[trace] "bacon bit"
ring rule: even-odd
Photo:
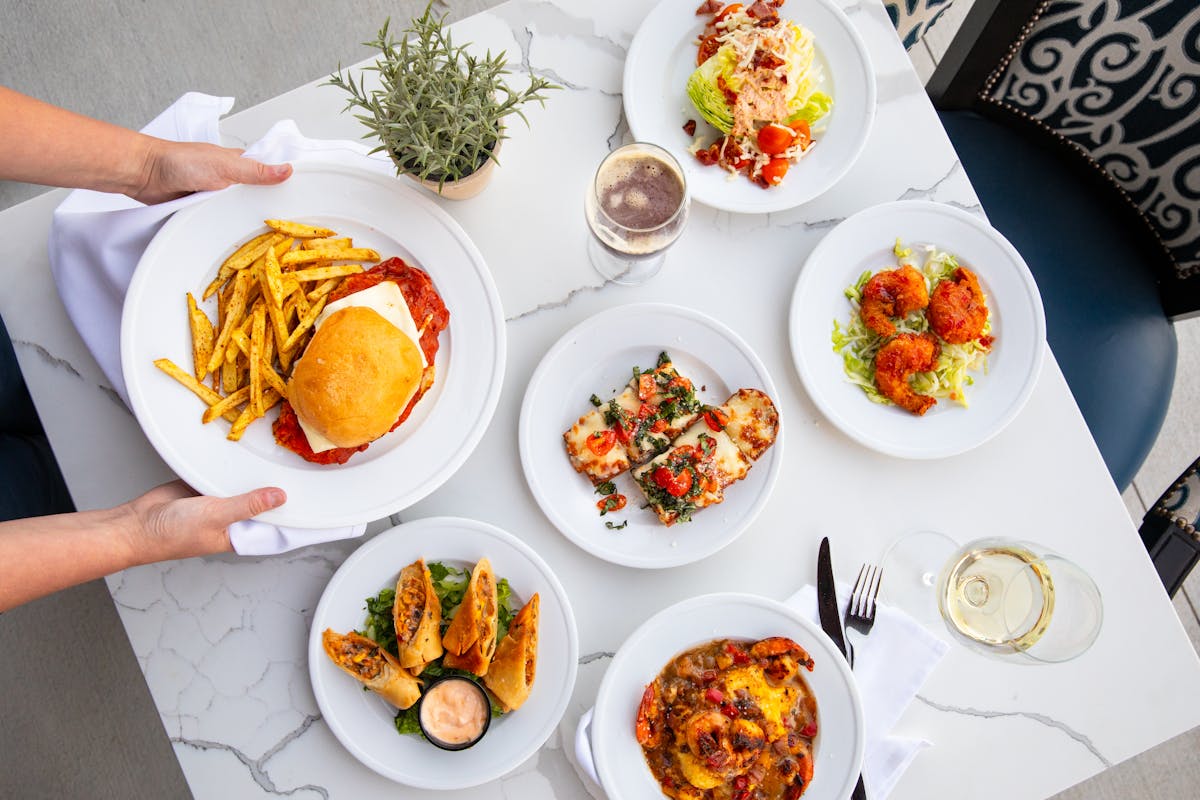
[[[696,158],[703,166],[710,166],[719,163],[720,157],[719,144],[715,143],[707,148],[696,152]]]
[[[726,101],[731,107],[736,104],[738,95],[728,85],[724,77],[725,76],[718,76],[717,83],[719,89],[723,94]]]
[[[759,0],[749,7],[746,12],[749,17],[759,20],[762,26],[770,27],[778,24],[779,20],[778,8],[772,3]]]
[[[683,129],[685,133],[690,136],[694,136],[696,130],[697,124],[695,120],[690,119],[685,122]]]
[[[696,9],[696,15],[715,14],[723,8],[723,4],[717,0],[706,0]]]
[[[759,69],[773,70],[787,63],[781,58],[772,53],[761,49],[757,49],[753,57],[752,64],[752,68]]]

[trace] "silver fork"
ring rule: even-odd
[[[846,624],[864,636],[869,633],[875,622],[877,607],[877,599],[882,579],[882,568],[864,562],[854,586],[846,617]]]

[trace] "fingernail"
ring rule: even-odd
[[[269,508],[275,508],[286,502],[286,495],[283,490],[276,488],[272,488],[265,491],[265,499]]]
[[[292,171],[291,164],[284,164],[270,165],[269,169],[271,176],[280,179],[288,177]]]

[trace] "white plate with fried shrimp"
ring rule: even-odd
[[[139,262],[125,299],[121,339],[122,368],[131,406],[145,434],[166,463],[191,486],[205,495],[230,496],[262,486],[279,486],[287,492],[288,503],[259,517],[264,522],[300,528],[328,528],[368,522],[401,510],[434,491],[460,467],[482,437],[498,401],[505,363],[505,329],[499,296],[483,258],[459,224],[417,190],[387,176],[348,166],[300,163],[291,178],[279,186],[234,186],[174,215],[158,233]],[[427,275],[450,315],[427,371],[433,381],[405,412],[404,422],[344,463],[314,464],[277,443],[273,426],[280,411],[271,409],[233,442],[231,423],[244,407],[201,421],[216,392],[191,390],[179,381],[204,370],[193,350],[192,322],[187,298],[190,293],[209,322],[223,331],[215,297],[202,298],[238,245],[268,231],[265,220],[283,220],[328,229],[348,238],[369,271],[372,260],[398,258]],[[318,279],[301,285],[318,287],[327,268],[322,260],[302,264],[306,252],[297,245],[278,257],[283,275],[260,268],[285,284],[282,288],[258,280],[259,297],[284,291],[300,270]],[[270,343],[277,321],[271,313],[246,323],[242,338]],[[262,368],[257,387],[275,391],[288,377],[283,363],[274,377]],[[214,343],[229,347],[235,336],[213,334]],[[167,360],[179,369],[178,377],[163,371]],[[319,311],[319,300],[313,300],[309,313]],[[211,390],[214,375],[203,377]]]
[[[1039,377],[1045,349],[1045,319],[1038,287],[1018,251],[997,231],[976,216],[944,204],[921,201],[899,201],[869,208],[842,222],[821,241],[804,264],[794,290],[790,313],[790,338],[794,362],[805,387],[815,404],[836,427],[862,444],[889,455],[917,459],[940,458],[971,450],[999,433],[1022,409]]]

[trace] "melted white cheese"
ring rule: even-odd
[[[345,308],[361,306],[372,309],[410,338],[416,344],[421,357],[423,369],[429,365],[420,343],[420,334],[403,293],[394,281],[386,280],[367,289],[353,293],[333,303],[329,303],[315,321],[314,330],[318,329],[329,316]],[[322,453],[338,446],[310,427],[297,415],[298,423],[314,453]],[[411,400],[411,394],[402,407],[406,407]]]

